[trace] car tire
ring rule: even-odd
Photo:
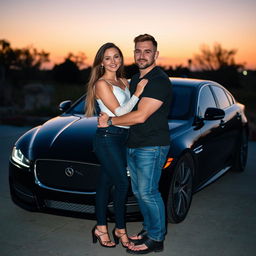
[[[245,129],[243,129],[239,140],[237,149],[235,153],[234,162],[232,168],[232,170],[237,172],[241,172],[245,171],[246,163],[247,163],[248,149],[248,137],[247,133]]]
[[[178,223],[182,222],[185,218],[189,210],[191,204],[192,198],[193,179],[194,167],[194,162],[190,154],[186,153],[187,154],[182,155],[175,166],[172,174],[168,196],[166,204],[167,220],[171,223]]]

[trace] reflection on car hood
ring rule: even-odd
[[[92,152],[92,138],[95,131],[97,127],[97,121],[95,117],[91,118],[80,117],[70,115],[72,116],[60,116],[52,119],[47,122],[40,127],[37,133],[32,142],[31,147],[32,151],[31,152],[32,159],[42,158],[61,159],[86,162],[88,160],[93,161],[91,160],[96,158]]]
[[[92,139],[97,127],[97,121],[96,117],[90,118],[80,116],[68,115],[53,118],[39,127],[37,131],[31,139],[29,149],[30,159],[63,159],[73,161],[89,162],[98,163],[92,147]],[[181,127],[187,123],[187,121],[179,120],[173,120],[168,124],[171,131],[171,137]]]
[[[182,127],[188,123],[188,121],[186,120],[171,120],[169,123],[169,128],[171,132],[172,135],[177,132],[177,131],[181,129],[181,127]]]

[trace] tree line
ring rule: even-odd
[[[85,66],[86,55],[82,52],[77,54],[69,53],[65,58],[63,63],[57,64],[50,70],[42,70],[42,66],[50,61],[50,53],[43,51],[45,50],[38,51],[35,47],[13,48],[8,40],[2,39],[0,42],[0,82],[7,79],[11,80],[14,84],[26,80],[53,80],[62,83],[72,83],[85,84],[88,80],[91,68],[91,67],[82,68]],[[236,63],[235,58],[237,50],[233,49],[224,49],[220,43],[215,43],[212,48],[206,45],[201,46],[199,54],[195,54],[193,58],[188,59],[187,66],[179,65],[175,66],[163,67],[167,74],[171,76],[187,77],[209,79],[222,83],[225,87],[239,87],[239,79],[240,71],[244,65]],[[131,65],[125,66],[125,72],[128,79],[139,70],[137,68],[135,64]]]

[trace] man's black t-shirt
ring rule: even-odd
[[[170,110],[170,106],[172,93],[172,88],[171,83],[167,75],[163,70],[158,67],[155,67],[142,78],[139,78],[139,74],[134,75],[131,80],[130,90],[132,95],[135,91],[138,83],[143,78],[148,79],[148,82],[140,98],[147,97],[159,100],[163,102],[160,108],[149,117],[144,123],[131,126],[127,146],[131,148],[134,148],[150,146],[164,146],[170,144],[170,137],[168,123],[168,114]],[[137,110],[138,104],[137,103],[133,110]]]

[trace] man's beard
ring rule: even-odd
[[[136,65],[137,65],[139,69],[145,69],[153,65],[154,64],[154,60],[151,60],[153,61],[142,63],[144,64],[139,64],[137,61]],[[142,59],[137,60],[139,61]]]

